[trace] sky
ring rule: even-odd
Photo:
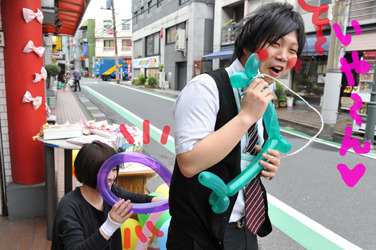
[[[106,6],[106,1],[108,0],[91,0],[88,6],[84,16],[82,20],[84,21],[85,20],[90,18],[95,19],[98,14],[98,10],[102,9],[100,8]],[[121,14],[127,13],[131,14],[131,0],[114,0],[114,3],[115,13],[123,13]]]

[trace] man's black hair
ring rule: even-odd
[[[299,13],[293,10],[293,5],[286,3],[271,3],[262,6],[246,17],[241,21],[244,25],[240,27],[235,42],[235,47],[232,60],[239,59],[244,55],[243,49],[246,48],[252,53],[261,48],[268,42],[275,42],[286,35],[296,30],[299,47],[296,55],[300,58],[306,39],[303,19]]]

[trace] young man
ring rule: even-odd
[[[244,67],[250,55],[259,49],[265,49],[268,53],[268,58],[262,61],[259,68],[260,72],[278,79],[289,71],[289,61],[300,56],[305,42],[304,24],[300,15],[289,4],[273,3],[260,7],[246,21],[235,41],[234,60],[230,67],[198,76],[185,87],[174,105],[175,125],[175,137],[177,160],[175,165],[171,182],[169,204],[172,217],[168,234],[167,249],[258,249],[257,236],[267,236],[273,230],[267,213],[266,192],[260,180],[260,175],[271,180],[274,177],[280,165],[278,150],[270,150],[262,156],[269,162],[259,161],[265,169],[248,185],[230,198],[230,205],[223,214],[214,214],[208,200],[211,190],[198,183],[198,174],[205,170],[215,173],[227,184],[249,165],[252,158],[260,149],[267,137],[262,118],[268,104],[273,98],[272,91],[268,86],[275,81],[268,77],[255,79],[247,89],[235,89],[231,87],[229,78],[233,73],[244,71]]]
[[[70,69],[72,70],[74,78],[74,83],[75,87],[74,92],[78,91],[77,90],[77,86],[80,92],[81,91],[80,82],[80,75],[78,71],[79,70],[77,70],[74,68]]]

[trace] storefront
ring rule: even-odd
[[[325,82],[325,76],[326,76],[328,53],[330,42],[330,36],[324,36],[328,40],[321,46],[325,51],[323,55],[319,55],[315,50],[316,37],[307,37],[307,41],[303,50],[301,59],[302,63],[302,68],[298,71],[292,71],[293,77],[293,90],[303,97],[308,103],[316,105],[322,105],[322,100]]]
[[[370,27],[369,30],[363,31],[361,35],[357,35],[351,32],[351,43],[346,48],[346,52],[345,57],[348,63],[353,62],[352,53],[357,52],[360,60],[369,62],[370,70],[367,72],[358,74],[354,69],[352,73],[355,84],[353,86],[349,86],[345,74],[343,74],[341,91],[340,96],[340,109],[343,111],[349,111],[354,102],[351,98],[351,93],[357,93],[362,99],[363,103],[363,107],[356,112],[362,117],[363,121],[359,127],[354,121],[353,128],[353,132],[362,133],[365,131],[367,116],[367,110],[372,90],[374,91],[373,81],[375,69],[376,55],[376,45],[375,40],[376,34],[375,27]]]
[[[132,64],[134,77],[137,79],[138,75],[142,74],[146,77],[152,76],[158,78],[158,69],[160,64],[160,60],[159,56],[153,56],[155,57],[151,57],[136,59],[134,59]]]

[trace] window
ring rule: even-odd
[[[181,5],[189,1],[190,0],[180,0],[180,5]]]
[[[140,11],[140,15],[143,15],[144,11],[144,7],[141,7]]]
[[[162,3],[163,0],[157,0],[157,8],[160,7],[161,7]]]
[[[146,56],[150,56],[159,55],[160,53],[160,45],[159,32],[158,32],[154,34],[146,37]]]
[[[142,39],[135,41],[134,44],[134,57],[137,58],[141,58],[142,56]]]
[[[103,23],[103,27],[104,29],[108,29],[112,27],[112,23],[111,20],[104,20]]]
[[[130,30],[130,26],[131,22],[130,21],[132,20],[128,19],[122,19],[122,30],[130,31],[128,30]]]
[[[122,50],[125,51],[130,51],[132,47],[132,41],[129,39],[123,39],[122,42]]]
[[[151,13],[153,8],[153,5],[151,0],[149,3],[148,1],[148,13]]]
[[[184,22],[182,23],[181,23],[175,26],[171,27],[166,30],[166,35],[167,33],[166,38],[166,44],[170,44],[175,42],[175,40],[176,30],[185,29],[185,22]]]
[[[321,0],[321,5],[320,6],[324,4],[331,4],[332,1],[330,0]]]
[[[105,51],[114,50],[114,40],[104,40],[104,49]]]
[[[137,11],[135,12],[134,13],[134,24],[137,25],[138,23],[138,15]]]

